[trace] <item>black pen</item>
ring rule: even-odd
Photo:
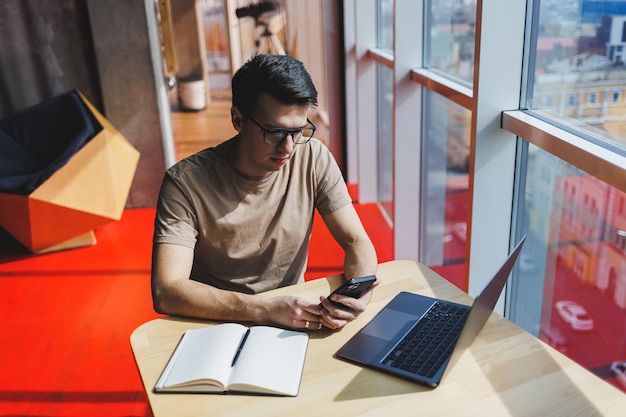
[[[250,332],[250,329],[247,329],[247,330],[243,337],[235,355],[232,362],[231,367],[235,365],[240,354],[242,350],[248,336]]]

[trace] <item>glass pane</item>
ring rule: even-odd
[[[425,54],[424,61],[427,68],[439,70],[454,78],[464,81],[471,85],[473,80],[474,58],[475,30],[476,0],[428,0],[427,5],[427,24],[425,32]]]
[[[394,0],[377,0],[377,48],[393,51],[393,16]]]
[[[519,227],[518,239],[525,234],[528,238],[519,260],[511,284],[509,317],[516,323],[537,336],[593,372],[626,392],[626,386],[619,383],[615,371],[626,358],[626,194],[583,172],[533,145],[529,145],[523,199],[520,203],[518,219]]]
[[[229,35],[227,25],[224,0],[202,0],[201,5],[203,13],[203,22],[207,69],[210,72],[209,83],[210,90],[225,90],[230,89],[231,73]]]
[[[226,25],[226,19],[223,0],[203,0],[202,4],[203,16],[203,25],[205,37],[206,55],[208,71],[213,72],[228,72],[230,76],[230,64],[228,38],[228,31]]]
[[[425,91],[424,120],[425,127],[424,135],[422,186],[423,216],[421,224],[425,227],[421,239],[421,261],[463,290],[467,290],[465,257],[467,237],[466,235],[467,225],[469,150],[471,123],[471,112],[464,108],[431,91]]]
[[[536,111],[540,115],[553,119],[568,130],[582,133],[587,139],[607,145],[621,152],[626,152],[626,68],[624,64],[626,57],[626,2],[617,2],[609,0],[591,2],[539,2],[536,38],[532,45],[534,57],[533,79],[529,86],[526,108]]]
[[[377,65],[377,92],[378,106],[377,110],[378,142],[378,201],[392,223],[393,221],[393,154],[393,133],[392,129],[393,123],[393,70],[379,63]]]

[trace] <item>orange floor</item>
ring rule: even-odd
[[[126,209],[121,220],[102,227],[96,231],[98,242],[95,246],[36,256],[31,255],[0,228],[0,361],[0,416],[152,416],[131,352],[129,338],[133,330],[141,324],[159,316],[152,309],[150,291],[150,262],[151,240],[154,209]],[[205,111],[194,113],[176,112],[174,103],[172,118],[179,157],[218,143],[234,133],[228,116],[230,107],[229,92],[218,92]],[[342,270],[340,249],[317,216],[314,224],[308,268],[305,276],[307,280],[338,273]],[[379,262],[391,260],[393,255],[392,232],[376,204],[355,204],[356,208],[376,248]],[[439,268],[442,275],[463,288],[463,263]],[[356,195],[356,187],[350,187],[351,195]]]
[[[125,211],[121,220],[99,228],[96,232],[98,242],[95,246],[36,256],[30,255],[0,230],[0,291],[3,301],[0,305],[0,416],[152,416],[130,348],[129,336],[137,326],[158,316],[152,309],[149,284],[151,237],[154,209],[131,209]],[[341,260],[335,243],[317,218],[313,233],[307,280],[341,271]],[[391,232],[374,205],[360,205],[357,209],[374,242],[381,262],[391,259]]]

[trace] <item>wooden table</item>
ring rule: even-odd
[[[394,295],[403,290],[469,304],[471,298],[423,265],[410,261],[392,261],[379,265],[377,274],[382,283],[375,291],[368,309],[360,318],[340,331],[313,331],[311,335],[299,394],[296,398],[240,395],[188,394],[156,394],[152,389],[184,331],[214,323],[170,317],[154,320],[140,326],[131,335],[131,344],[152,409],[155,416],[309,416],[438,416],[626,416],[626,395],[509,321],[494,313],[468,351],[463,355],[438,388],[431,389],[336,359],[332,356],[354,333],[365,325]],[[314,300],[339,285],[340,277],[335,276],[268,292],[263,295],[296,294]]]

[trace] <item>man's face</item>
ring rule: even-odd
[[[237,170],[248,177],[261,178],[280,169],[285,165],[300,145],[295,145],[290,134],[283,142],[276,146],[267,145],[263,139],[263,129],[241,113],[234,107],[231,112],[234,127],[239,133],[239,143],[236,149],[236,154],[232,162]],[[258,99],[256,107],[250,117],[257,121],[263,128],[271,128],[294,129],[304,127],[307,123],[307,115],[308,105],[284,105],[268,94],[262,93]]]

